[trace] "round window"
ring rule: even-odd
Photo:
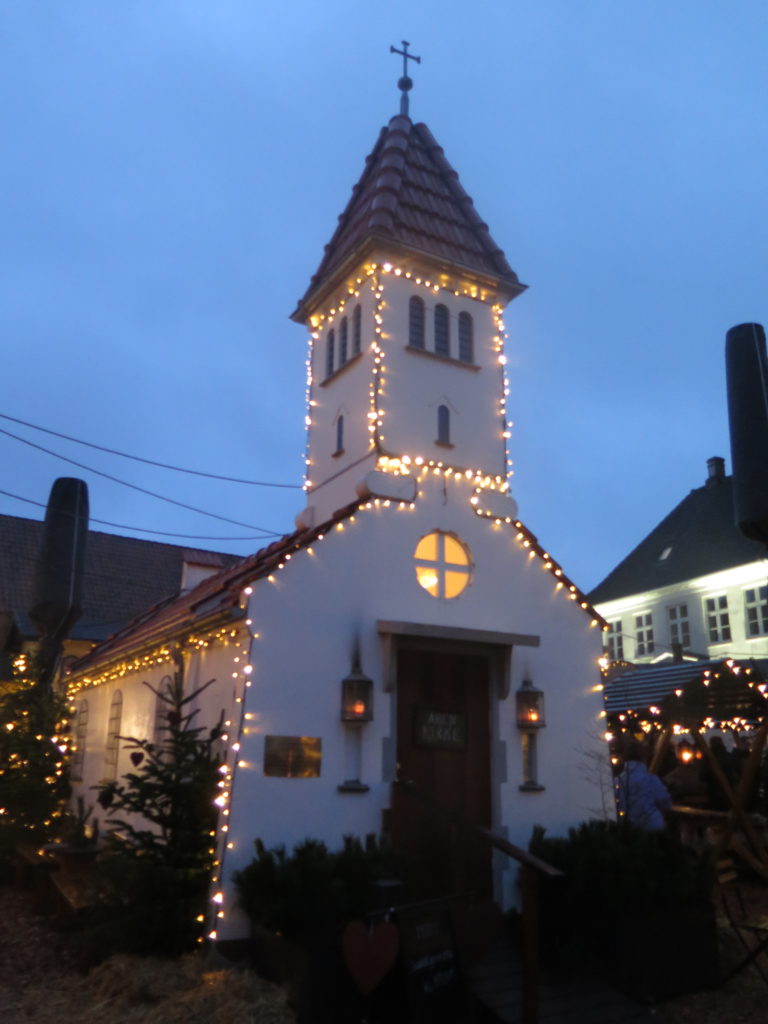
[[[421,538],[417,545],[414,554],[416,577],[419,584],[433,596],[450,599],[458,596],[469,583],[471,566],[469,550],[455,535],[442,531],[434,531]]]

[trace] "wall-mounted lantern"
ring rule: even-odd
[[[341,708],[341,722],[349,724],[356,724],[370,722],[373,718],[373,681],[362,672],[359,658],[356,654],[351,671],[342,681]]]
[[[525,731],[543,728],[546,724],[543,692],[534,686],[530,680],[524,680],[516,692],[516,713],[518,729]]]

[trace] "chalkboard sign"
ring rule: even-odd
[[[433,710],[417,706],[415,710],[414,729],[414,742],[417,747],[434,748],[453,750],[464,750],[466,746],[466,715],[459,713]]]
[[[401,963],[404,973],[412,1024],[462,1024],[466,1021],[467,1011],[464,988],[461,976],[450,909],[447,904],[431,904],[424,907],[403,908],[396,911],[396,920],[400,929]]]

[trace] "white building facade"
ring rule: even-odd
[[[732,656],[740,659],[768,657],[768,565],[762,545],[741,535],[733,518],[732,478],[725,475],[723,459],[710,458],[705,486],[692,491],[589,596],[607,623],[606,652],[610,660],[646,664],[671,655],[687,654],[710,658]]]
[[[523,290],[428,130],[400,114],[383,130],[309,289],[294,315],[310,333],[307,390],[307,502],[296,531],[125,629],[74,668],[71,698],[87,711],[83,735],[82,792],[108,772],[125,770],[114,744],[116,707],[120,704],[120,735],[151,735],[156,707],[149,687],[168,674],[172,648],[184,657],[188,687],[216,679],[201,697],[200,719],[213,723],[222,712],[226,725],[210,938],[235,939],[247,933],[231,878],[253,858],[253,839],[289,847],[310,836],[338,849],[345,834],[387,833],[421,857],[439,891],[459,888],[492,894],[505,907],[516,902],[516,867],[489,848],[449,855],[444,812],[526,847],[535,823],[558,835],[598,811],[600,796],[584,768],[601,743],[602,711],[598,671],[602,622],[587,599],[519,518],[507,484],[508,403],[515,397],[506,373],[504,306]],[[516,694],[526,684],[544,693],[542,719],[518,723]],[[414,814],[411,794],[428,801]]]

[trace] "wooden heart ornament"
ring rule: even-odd
[[[361,921],[354,921],[347,926],[342,937],[343,957],[348,970],[359,990],[366,995],[373,991],[386,976],[395,964],[399,949],[399,931],[393,923],[382,922],[370,928]]]

